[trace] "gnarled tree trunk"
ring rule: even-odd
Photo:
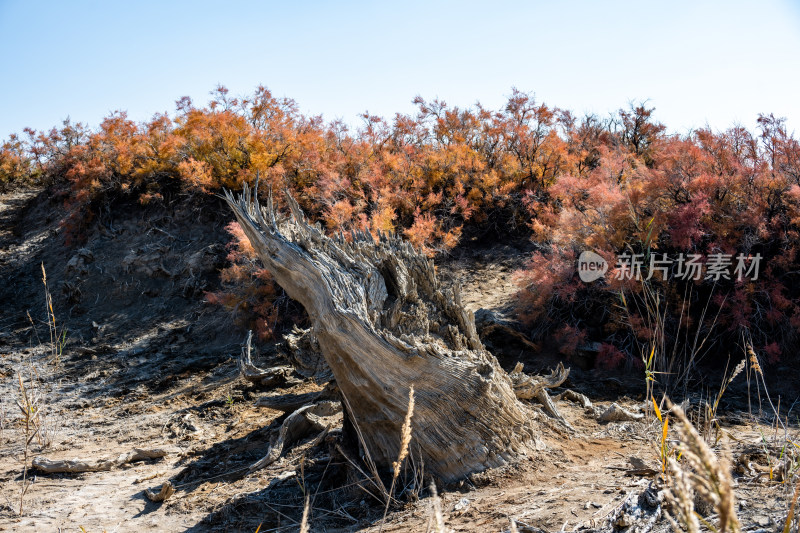
[[[376,464],[389,465],[396,459],[411,384],[416,389],[411,452],[421,454],[427,471],[445,481],[453,481],[487,468],[503,465],[516,456],[530,452],[536,440],[536,428],[529,411],[516,399],[509,377],[482,344],[476,332],[473,314],[462,307],[458,287],[448,291],[439,284],[432,261],[414,250],[410,244],[394,236],[382,235],[376,240],[368,233],[354,232],[349,240],[342,235],[329,239],[317,225],[309,225],[294,198],[287,197],[292,214],[287,220],[275,212],[271,199],[263,209],[246,185],[239,198],[226,191],[226,200],[263,263],[287,294],[305,307],[322,352],[349,406],[349,416],[355,421]]]

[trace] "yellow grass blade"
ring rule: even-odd
[[[663,422],[662,415],[660,410],[654,397],[651,396],[656,416],[660,422]]]

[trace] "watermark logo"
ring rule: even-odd
[[[613,277],[618,280],[650,280],[656,272],[660,272],[662,279],[675,279],[701,281],[735,280],[740,282],[747,278],[753,281],[758,280],[762,256],[758,253],[754,255],[737,255],[717,253],[704,257],[698,254],[679,254],[673,259],[664,254],[637,254],[623,253],[618,256]],[[609,268],[605,259],[597,253],[590,251],[583,251],[578,258],[578,275],[583,282],[590,283],[604,277]]]
[[[578,273],[581,280],[587,284],[603,277],[608,269],[608,263],[603,257],[592,251],[583,251],[578,258]]]

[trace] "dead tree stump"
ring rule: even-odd
[[[517,400],[509,376],[483,346],[477,334],[473,314],[462,307],[458,288],[446,289],[438,282],[433,262],[397,236],[382,234],[376,239],[366,231],[328,238],[318,225],[309,224],[296,201],[287,194],[291,217],[282,217],[275,209],[270,195],[267,207],[262,207],[246,185],[238,198],[226,191],[225,198],[255,250],[278,284],[306,309],[323,354],[350,408],[349,416],[358,426],[374,462],[387,467],[396,459],[410,386],[414,384],[416,405],[413,416],[411,452],[422,456],[426,471],[448,483],[487,468],[501,466],[533,449],[538,430],[531,412]]]

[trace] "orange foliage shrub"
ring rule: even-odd
[[[529,94],[514,89],[502,109],[452,107],[439,100],[415,99],[416,112],[388,120],[364,114],[362,126],[351,132],[344,124],[301,115],[294,100],[275,97],[263,86],[247,97],[234,98],[220,85],[205,108],[180,98],[174,116],[158,115],[146,123],[134,123],[122,112],[110,114],[95,131],[69,121],[47,133],[27,130],[24,137],[11,136],[0,149],[0,188],[23,182],[53,185],[53,197],[63,202],[66,239],[77,242],[111,196],[127,195],[154,209],[180,196],[209,194],[261,180],[261,191],[289,189],[307,213],[333,233],[355,229],[398,232],[429,255],[453,249],[465,233],[491,240],[529,232],[539,248],[519,275],[518,311],[536,336],[566,331],[609,346],[597,362],[601,367],[618,365],[623,352],[628,364],[636,361],[655,330],[645,310],[645,287],[661,295],[659,310],[673,339],[680,328],[709,333],[708,318],[717,318],[707,349],[726,350],[741,328],[747,328],[774,363],[797,352],[800,289],[795,288],[800,224],[800,145],[786,130],[785,122],[771,115],[761,115],[757,133],[737,126],[721,133],[702,129],[686,135],[669,135],[645,105],[631,106],[604,121],[592,115],[578,119],[569,112],[538,102]],[[763,268],[758,281],[743,283],[727,279],[682,282],[657,276],[646,283],[616,278],[615,257],[622,252],[652,254],[761,254]],[[275,298],[274,286],[249,257],[234,226],[229,267],[222,272],[224,289],[208,297],[238,312],[244,321],[261,320],[260,331],[266,336],[276,321],[269,303]],[[604,280],[587,285],[578,280],[574,261],[583,250],[594,250],[612,265]]]

